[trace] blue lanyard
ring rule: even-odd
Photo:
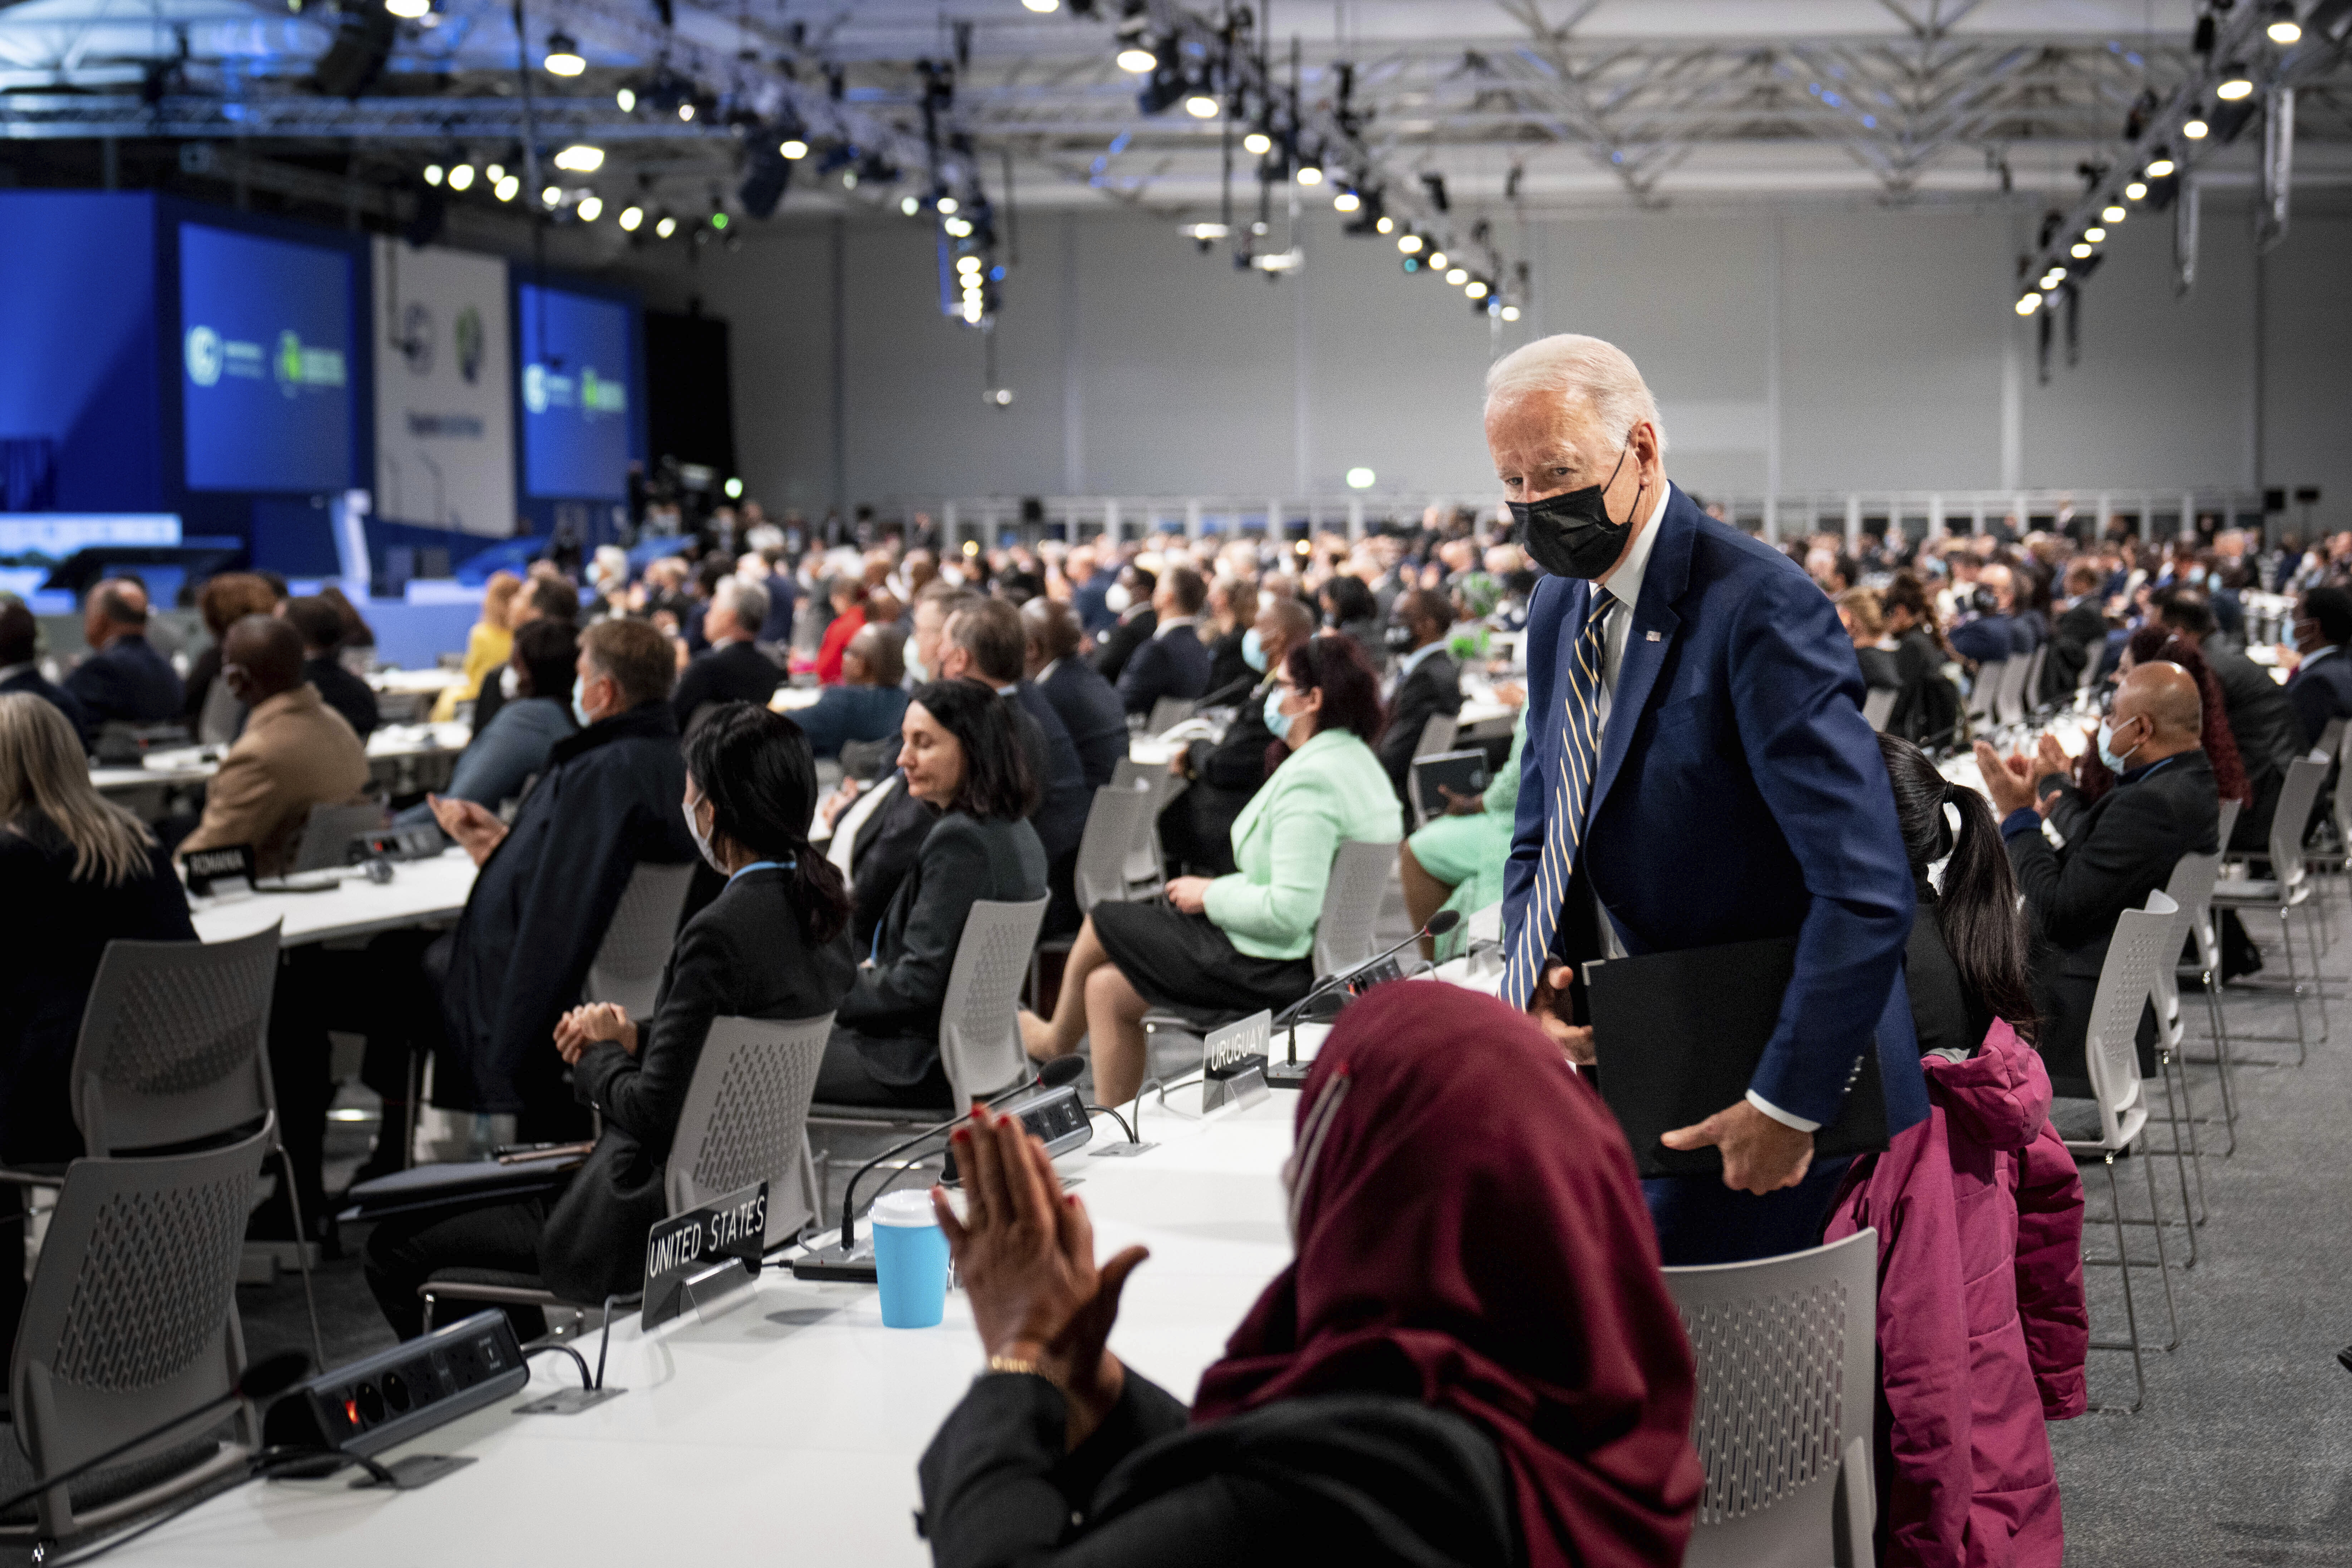
[[[755,870],[767,869],[792,870],[796,868],[796,861],[780,861],[762,859],[744,866],[730,875],[729,884]]]

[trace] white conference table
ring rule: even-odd
[[[219,758],[227,749],[222,746],[191,746],[160,750],[150,754],[140,766],[94,766],[90,777],[95,788],[109,793],[188,785],[206,782],[219,772]],[[471,732],[463,722],[386,725],[369,735],[365,748],[372,765],[455,753],[464,750]]]
[[[301,893],[260,891],[247,897],[219,900],[191,900],[192,920],[200,940],[215,942],[246,937],[282,921],[280,944],[287,947],[367,934],[451,918],[463,910],[478,870],[464,850],[452,847],[435,858],[394,863],[391,883],[373,883],[352,868],[331,890]]]
[[[436,1561],[601,1563],[742,1556],[814,1565],[926,1564],[930,1552],[913,1531],[918,1458],[983,1362],[965,1297],[951,1292],[941,1325],[914,1331],[883,1328],[872,1287],[799,1282],[775,1270],[708,1321],[689,1315],[646,1334],[632,1317],[614,1324],[606,1384],[629,1392],[576,1416],[518,1416],[511,1408],[579,1379],[562,1355],[534,1358],[532,1387],[382,1456],[421,1452],[467,1456],[479,1461],[413,1495],[349,1489],[349,1474],[320,1481],[249,1483],[113,1553],[117,1561],[194,1568],[333,1563],[340,1568],[404,1568]],[[1128,1363],[1186,1399],[1257,1294],[1290,1258],[1279,1170],[1290,1149],[1296,1096],[1280,1092],[1254,1106],[1192,1121],[1151,1106],[1144,1135],[1158,1146],[1135,1158],[1090,1158],[1093,1143],[1059,1163],[1090,1208],[1100,1257],[1139,1241],[1152,1252],[1126,1290],[1112,1345]],[[593,1336],[579,1346],[594,1363]]]

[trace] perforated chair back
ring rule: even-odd
[[[246,1364],[235,1295],[246,1226],[265,1151],[274,1136],[274,1122],[266,1119],[261,1131],[239,1142],[197,1153],[136,1159],[87,1158],[70,1164],[32,1279],[10,1365],[16,1438],[37,1476],[56,1475],[231,1393]],[[238,1409],[234,1444],[222,1445],[194,1467],[124,1498],[77,1513],[65,1485],[49,1489],[37,1500],[38,1532],[60,1538],[131,1515],[242,1464],[257,1440],[248,1411]],[[152,1458],[215,1426],[218,1415],[171,1427],[125,1454],[122,1464]]]
[[[1157,793],[1147,788],[1121,788],[1113,784],[1097,789],[1086,823],[1074,868],[1074,887],[1078,909],[1083,913],[1106,901],[1127,901],[1130,862],[1139,843],[1148,846]]]
[[[1696,1523],[1684,1561],[1686,1568],[1820,1568],[1874,1562],[1871,1438],[1875,1397],[1877,1232],[1867,1228],[1829,1246],[1754,1262],[1664,1269],[1696,1363],[1696,1398],[1692,1437],[1706,1475]]]
[[[93,1157],[188,1143],[246,1131],[275,1107],[265,1050],[278,952],[278,925],[247,937],[216,943],[113,941],[101,957],[82,1020],[71,1075],[70,1105],[87,1151]]]
[[[2105,957],[2086,1031],[2085,1054],[2090,1081],[2101,1112],[2103,1146],[2120,1149],[2136,1138],[2147,1117],[2136,1042],[2145,1006],[2155,997],[2158,969],[2171,963],[2179,952],[2179,905],[2165,892],[2151,892],[2146,910],[2127,910],[2120,915]]]
[[[1117,762],[1109,788],[1141,792],[1150,798],[1131,838],[1123,875],[1130,892],[1155,890],[1164,880],[1165,858],[1157,830],[1158,816],[1188,787],[1186,781],[1171,776],[1165,766],[1154,767],[1123,757]]]
[[[2279,879],[2281,898],[2289,896],[2293,885],[2301,881],[2304,872],[2304,837],[2330,764],[2305,756],[2289,763],[2269,836],[2273,876]]]
[[[387,822],[385,805],[380,799],[342,805],[320,805],[312,806],[289,869],[298,873],[339,868],[350,863],[348,851],[352,839],[380,831]]]
[[[1439,713],[1431,715],[1425,721],[1412,754],[1415,759],[1432,756],[1453,749],[1459,727],[1458,716]]]
[[[1970,689],[1966,709],[1967,716],[1978,724],[1988,725],[1997,722],[1995,709],[1995,697],[2005,676],[2007,660],[1994,660],[1979,666]]]
[[[2342,718],[2333,718],[2326,721],[2309,754],[2316,758],[2332,763],[2340,755],[2347,725]]]
[[[652,1016],[660,976],[672,947],[693,871],[692,863],[671,865],[645,862],[636,865],[591,964],[584,990],[588,1000],[622,1005],[631,1017],[642,1020]]]
[[[2177,905],[2176,933],[2170,951],[2178,955],[2183,934],[2195,942],[2199,955],[2199,968],[2218,973],[2218,945],[2211,925],[2210,905],[2222,857],[2219,851],[2206,855],[2183,855],[2178,862],[2164,894]],[[2157,980],[2160,998],[2169,1004],[2177,994],[2176,965],[2168,962],[2159,965]]]
[[[1156,736],[1193,716],[1198,703],[1190,699],[1160,698],[1155,702],[1146,725],[1146,733]]]
[[[1899,693],[1896,689],[1881,687],[1868,689],[1861,710],[1866,721],[1874,731],[1883,731],[1891,714],[1894,704]]]
[[[2028,662],[2027,671],[2022,686],[2022,708],[2029,712],[2042,707],[2043,676],[2050,645],[2045,642],[2035,648]]]
[[[813,1019],[782,1021],[729,1016],[713,1017],[680,1113],[680,1121],[665,1166],[665,1193],[671,1213],[679,1213],[758,1182],[769,1184],[766,1241],[773,1247],[815,1217],[818,1195],[804,1185],[805,1129],[819,1068],[835,1016],[830,1013]]]
[[[1009,1087],[1029,1070],[1016,1023],[1017,998],[1048,900],[1044,898],[1023,902],[975,900],[961,933],[942,1005],[939,1040],[943,1067],[957,1107]]]
[[[1349,969],[1371,958],[1378,950],[1373,931],[1385,895],[1387,879],[1397,865],[1398,847],[1395,842],[1342,841],[1335,854],[1315,932],[1313,957],[1318,978]]]
[[[2227,799],[2221,802],[2218,808],[2217,826],[2217,841],[2223,852],[2227,853],[2237,819],[2242,811],[2242,803],[2234,799]]]

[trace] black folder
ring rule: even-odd
[[[1586,965],[1585,976],[1600,1092],[1626,1134],[1643,1177],[1720,1175],[1719,1150],[1670,1151],[1659,1142],[1664,1132],[1696,1124],[1742,1099],[1772,1032],[1793,971],[1797,942],[1791,937],[1611,960]],[[1888,1140],[1883,1087],[1874,1042],[1858,1062],[1839,1115],[1814,1134],[1817,1160],[1886,1148]]]

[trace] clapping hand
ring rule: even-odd
[[[952,1134],[968,1213],[959,1221],[942,1189],[934,1186],[930,1195],[988,1355],[1032,1362],[1068,1399],[1066,1444],[1074,1448],[1101,1424],[1124,1389],[1124,1369],[1106,1345],[1125,1282],[1149,1254],[1142,1247],[1129,1247],[1097,1269],[1089,1216],[1076,1195],[1064,1193],[1043,1142],[1029,1135],[1019,1119],[976,1107],[970,1121]]]
[[[604,1041],[617,1043],[633,1058],[637,1054],[639,1040],[638,1026],[627,1018],[625,1008],[614,1004],[590,1004],[572,1008],[560,1018],[554,1035],[555,1047],[567,1065],[575,1065],[589,1044]]]
[[[2023,755],[2004,757],[1987,742],[1978,741],[1974,748],[1986,793],[1992,802],[1997,817],[2005,817],[2018,809],[2034,807],[2034,770]]]
[[[427,802],[441,829],[464,848],[478,868],[509,831],[506,825],[479,804],[469,800],[428,795]]]
[[[2053,775],[2071,776],[2072,762],[2054,735],[2046,731],[2040,738],[2037,747],[2036,770],[2037,777],[2045,778]]]

